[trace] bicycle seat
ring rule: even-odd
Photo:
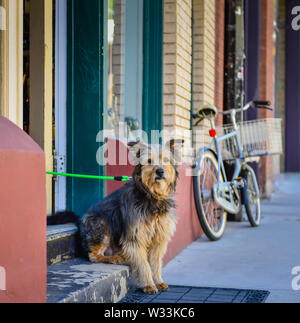
[[[208,104],[203,106],[198,110],[198,114],[200,118],[205,118],[212,119],[216,117],[218,113],[218,112],[217,108],[213,105]]]

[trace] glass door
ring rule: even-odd
[[[103,147],[107,136],[111,135],[121,139],[130,140],[140,136],[140,130],[161,129],[162,107],[163,16],[163,0],[68,0],[67,65],[67,171],[71,173],[101,175],[105,174],[105,164],[101,163],[102,157],[107,153]],[[67,178],[67,208],[79,214],[83,214],[89,206],[105,196],[105,183],[101,181],[82,180]]]
[[[96,153],[100,145],[96,140],[98,134],[103,128],[103,97],[104,89],[103,76],[104,56],[103,47],[104,31],[103,27],[104,15],[104,3],[108,0],[69,0],[67,9],[68,13],[68,31],[67,38],[68,42],[67,71],[67,169],[68,173],[98,175],[100,176],[104,174],[104,167],[99,164],[96,159]],[[91,205],[98,202],[104,196],[104,181],[67,178],[67,208],[79,215],[83,215]]]
[[[104,123],[105,127],[111,134],[121,138],[131,138],[137,136],[137,131],[142,129],[142,106],[143,84],[143,1],[139,0],[109,0],[106,8],[104,50],[105,79],[104,101],[106,105],[104,113],[105,118]]]

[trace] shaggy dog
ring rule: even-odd
[[[132,179],[120,189],[108,196],[98,204],[91,207],[81,220],[79,227],[82,246],[87,256],[91,262],[129,265],[138,284],[144,293],[151,294],[167,290],[168,286],[162,279],[162,260],[167,248],[168,243],[175,230],[176,218],[172,210],[175,206],[173,195],[175,191],[178,174],[175,159],[177,152],[184,142],[183,140],[171,140],[165,147],[159,146],[149,146],[140,141],[129,143],[135,163]]]

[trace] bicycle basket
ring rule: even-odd
[[[282,119],[269,118],[265,119],[248,121],[238,123],[238,131],[240,138],[242,150],[245,158],[246,157],[267,156],[268,155],[282,154]],[[223,140],[221,143],[222,154],[224,159],[227,160],[238,158],[239,154],[236,136]],[[233,131],[233,125],[226,125],[217,129],[218,138]]]

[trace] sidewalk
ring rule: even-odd
[[[289,302],[300,303],[300,291],[293,291],[291,284],[294,277],[291,273],[293,267],[300,266],[300,174],[286,174],[283,181],[276,187],[276,191],[270,200],[262,201],[262,213],[263,217],[261,226],[257,228],[251,228],[247,222],[239,223],[228,223],[226,231],[222,239],[216,242],[210,242],[206,238],[202,238],[190,245],[164,268],[163,277],[168,284],[185,286],[254,289],[267,290],[271,292],[266,302]]]

